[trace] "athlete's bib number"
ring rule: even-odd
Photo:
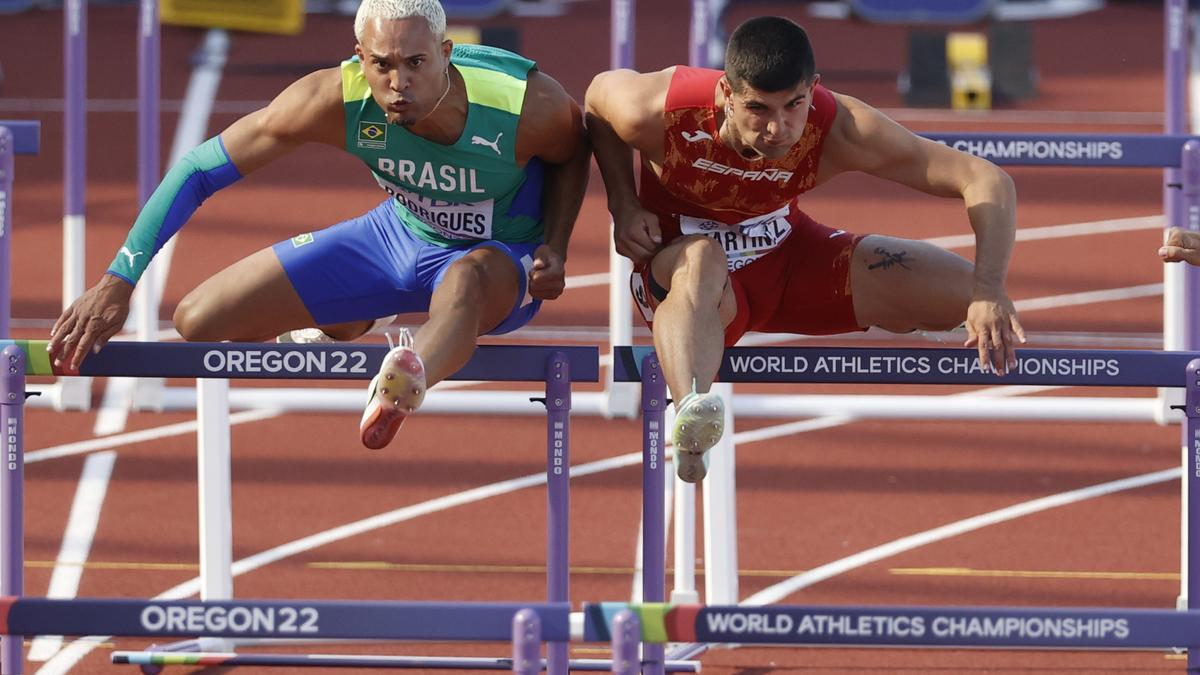
[[[679,216],[681,232],[685,235],[700,234],[712,238],[721,244],[726,254],[729,271],[734,271],[747,265],[778,247],[792,231],[792,225],[786,220],[791,206],[786,206],[778,210],[736,223],[726,223],[714,220],[683,215]]]
[[[406,189],[382,178],[378,174],[374,174],[379,185],[413,216],[445,238],[452,239],[492,239],[494,199],[490,199],[471,203],[458,203],[432,199]]]

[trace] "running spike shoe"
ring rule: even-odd
[[[360,424],[360,437],[364,446],[371,449],[380,449],[386,446],[396,435],[406,417],[419,408],[423,401],[426,390],[425,370],[420,358],[414,350],[413,337],[407,329],[401,329],[397,343],[384,358],[380,371],[371,381],[368,400]]]
[[[686,482],[697,483],[706,476],[709,463],[708,451],[719,441],[723,433],[725,416],[723,400],[715,393],[698,393],[694,390],[683,398],[677,409],[672,434],[677,477]]]

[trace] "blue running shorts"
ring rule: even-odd
[[[447,249],[421,240],[406,228],[395,213],[393,202],[389,199],[364,215],[312,233],[303,234],[275,244],[273,248],[295,289],[318,325],[325,325],[374,319],[394,314],[428,311],[433,290],[441,283],[450,265],[480,246],[492,246],[505,252],[520,272],[520,285],[518,298],[511,312],[490,334],[501,334],[513,331],[530,322],[542,304],[528,295],[528,277],[534,251],[539,243],[507,243],[496,241],[483,241],[471,246]]]

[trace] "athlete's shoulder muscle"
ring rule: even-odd
[[[851,96],[834,93],[837,111],[830,133],[825,142],[822,156],[819,182],[846,171],[863,171],[872,173],[883,165],[894,162],[899,158],[908,158],[921,150],[921,139],[873,107]]]
[[[568,162],[583,149],[582,116],[578,105],[557,81],[539,70],[531,70],[528,75],[525,94],[518,129],[517,148],[518,160],[523,162],[531,157],[536,156],[550,163],[561,164]]]
[[[602,72],[594,78],[587,92],[586,108],[589,115],[593,115],[608,123],[623,141],[631,147],[644,153],[661,154],[664,125],[663,116],[667,94],[674,72],[674,66],[666,69],[645,74],[625,69]]]
[[[296,81],[280,94],[267,106],[239,119],[221,133],[221,139],[231,160],[244,176],[306,143],[315,142],[344,147],[344,112],[341,106],[340,77],[336,69],[315,72]]]
[[[267,107],[259,126],[265,132],[278,137],[300,142],[321,142],[341,147],[344,143],[344,128],[345,116],[343,104],[341,69],[337,67],[316,71],[299,79],[278,95]]]

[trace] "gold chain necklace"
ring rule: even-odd
[[[418,124],[426,119],[436,111],[448,94],[451,88],[451,79],[447,70],[445,71],[447,84],[443,93],[435,104],[432,109],[419,119],[412,123],[412,125]]]

